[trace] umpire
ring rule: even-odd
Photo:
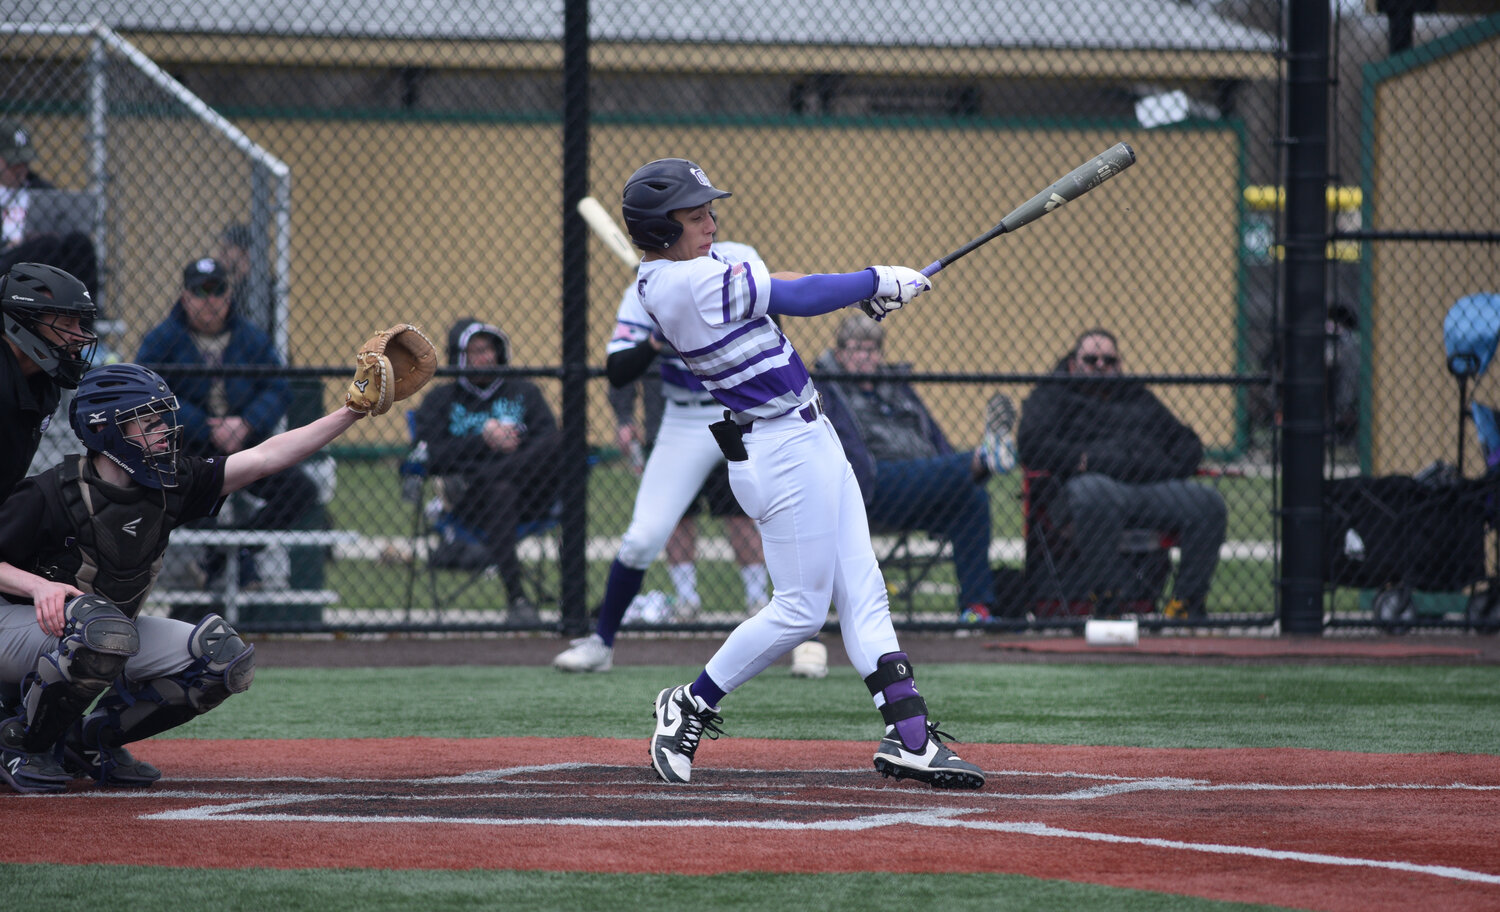
[[[75,390],[90,362],[97,339],[93,326],[97,308],[85,286],[75,276],[54,267],[36,263],[18,263],[0,279],[0,310],[3,314],[4,345],[0,345],[0,377],[4,377],[0,395],[0,502],[6,497],[26,473],[37,452],[43,435],[58,406],[63,389]]]

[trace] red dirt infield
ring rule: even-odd
[[[943,792],[881,778],[871,767],[872,743],[733,740],[704,744],[688,787],[663,786],[646,765],[644,741],[593,739],[408,739],[237,741],[159,740],[142,743],[136,753],[165,769],[163,782],[145,792],[106,791],[79,783],[62,796],[0,796],[11,839],[0,841],[0,863],[140,863],[143,857],[168,866],[272,867],[475,868],[708,874],[732,871],[815,872],[997,872],[1338,912],[1500,907],[1500,815],[1494,814],[1500,763],[1491,756],[1359,754],[1288,749],[1188,750],[1030,745],[960,744],[960,754],[985,768],[990,779],[980,791]]]

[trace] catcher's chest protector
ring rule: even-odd
[[[80,477],[85,455],[47,471],[38,480],[50,509],[59,509],[67,516],[72,532],[61,546],[38,554],[38,574],[52,580],[71,583],[83,591],[106,598],[128,616],[134,619],[161,570],[162,557],[168,542],[167,518],[180,506],[176,493],[140,487],[120,488]]]

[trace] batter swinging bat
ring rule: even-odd
[[[627,266],[633,270],[640,266],[640,256],[627,236],[598,200],[589,195],[578,201],[576,208],[589,227],[604,244],[612,252]]]
[[[1136,162],[1134,150],[1126,143],[1120,142],[1084,164],[1078,167],[1014,210],[988,231],[930,264],[921,270],[924,275],[931,277],[955,261],[1002,234],[1018,229],[1091,190]]]

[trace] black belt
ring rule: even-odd
[[[712,406],[718,404],[714,398],[710,397],[694,400],[668,399],[672,404],[685,407],[694,406]]]
[[[815,398],[794,413],[806,423],[814,423],[823,413],[820,392]],[[742,425],[740,429],[742,434],[748,434],[752,432],[753,428],[758,421],[771,420],[774,419],[758,419],[747,424]],[[785,417],[785,414],[777,417]]]

